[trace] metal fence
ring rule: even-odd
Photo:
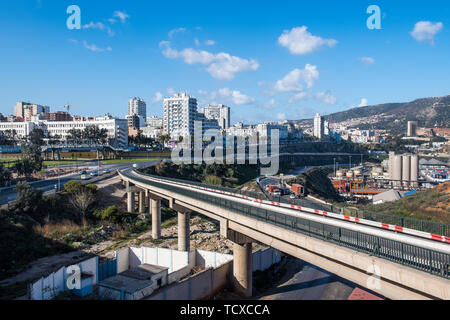
[[[264,209],[217,197],[217,196],[200,193],[193,189],[191,190],[185,189],[175,185],[169,185],[132,176],[126,173],[122,173],[124,176],[142,183],[171,191],[178,194],[193,198],[228,209],[243,215],[291,230],[369,254],[389,260],[417,269],[449,279],[450,271],[450,255],[448,254],[408,244],[339,227],[329,225]],[[164,178],[165,180],[176,181],[186,183],[186,181]],[[206,186],[199,183],[193,183],[189,181],[190,184]],[[217,189],[228,189],[230,188],[217,187],[213,187]],[[238,193],[237,190],[231,189],[233,193]],[[156,176],[146,175],[155,178],[161,178]]]
[[[288,204],[293,204],[329,212],[337,213],[341,213],[346,215],[368,220],[380,222],[395,225],[420,231],[427,232],[450,237],[450,225],[437,222],[417,219],[406,217],[391,215],[383,213],[372,212],[355,208],[341,207],[341,206],[317,203],[304,199],[288,199],[281,197],[274,197],[269,194],[270,200]]]

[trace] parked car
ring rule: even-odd
[[[274,196],[281,196],[281,191],[278,189],[279,190],[275,190],[273,193]]]
[[[290,199],[295,199],[298,197],[293,193],[290,195]]]
[[[80,177],[81,180],[87,180],[91,178],[86,174],[82,174]]]
[[[137,164],[135,162],[133,165],[133,168],[137,168]]]
[[[95,177],[93,176],[98,176],[98,172],[96,171],[92,171],[90,174],[90,176]]]
[[[87,174],[86,170],[84,170],[79,173],[82,175],[83,175]]]
[[[105,174],[110,173],[110,170],[108,169],[104,169],[103,172]]]

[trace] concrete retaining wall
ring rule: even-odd
[[[52,273],[46,277],[42,277],[42,278],[29,285],[29,300],[51,300],[60,293],[64,291],[68,290],[66,282],[67,278],[66,267],[63,267],[56,271]],[[89,273],[93,275],[93,285],[97,282],[98,257],[93,257],[76,264],[80,269],[81,272]]]

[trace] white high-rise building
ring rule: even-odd
[[[163,102],[163,130],[164,134],[168,134],[173,139],[177,139],[181,136],[182,137],[193,136],[194,132],[194,122],[197,118],[197,99],[188,95],[185,93],[176,93],[171,97],[165,98]]]
[[[319,115],[321,114],[317,113],[314,119],[314,125],[313,136],[319,138],[317,139],[322,139],[324,135],[324,123],[323,118]]]
[[[128,116],[137,115],[140,119],[140,127],[144,127],[147,113],[146,110],[146,104],[144,100],[140,98],[135,97],[131,99],[130,99],[128,103]]]
[[[216,120],[221,128],[225,130],[229,128],[230,126],[230,108],[224,105],[220,104],[218,105],[208,105],[204,107],[204,114],[207,119]]]

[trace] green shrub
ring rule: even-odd
[[[72,194],[74,194],[78,192],[83,186],[83,185],[80,181],[72,180],[68,182],[64,185],[64,190],[69,193]]]
[[[90,184],[86,185],[86,188],[94,194],[97,194],[98,190],[98,186],[94,184]]]
[[[221,186],[222,184],[222,179],[216,176],[210,175],[206,177],[205,178],[203,182],[210,185]]]
[[[112,222],[120,222],[124,216],[124,214],[120,213],[116,205],[113,205],[105,209],[99,209],[94,212],[94,217],[101,220],[106,220]]]

